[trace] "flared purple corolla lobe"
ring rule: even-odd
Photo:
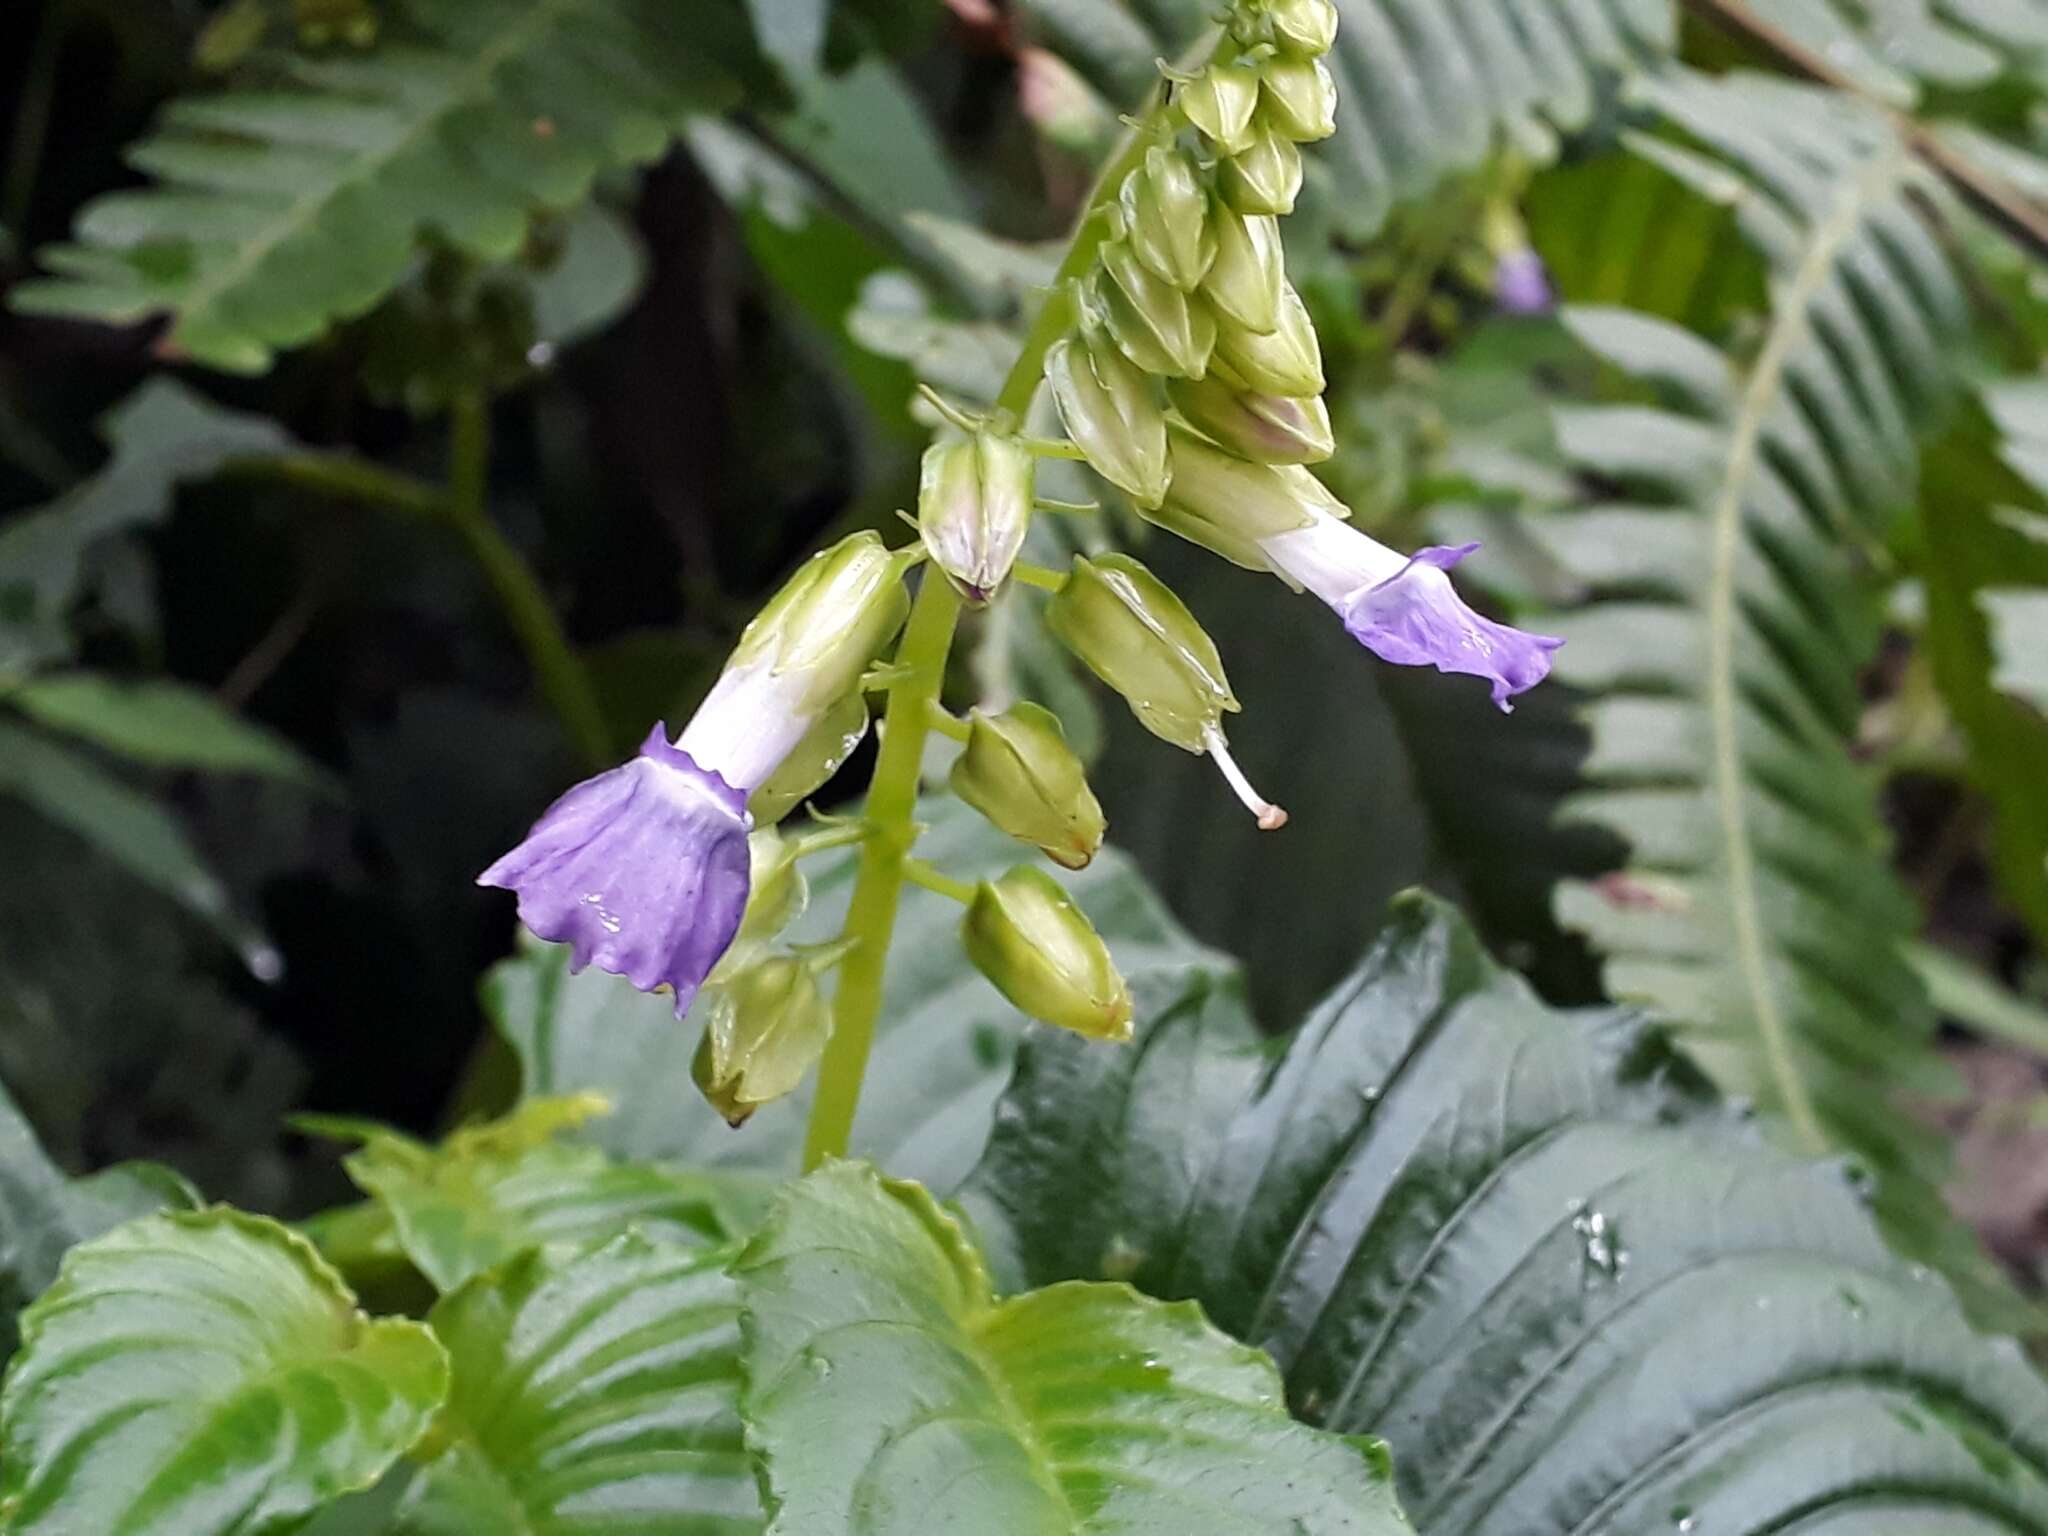
[[[1555,295],[1545,263],[1534,250],[1524,249],[1502,256],[1496,265],[1494,282],[1496,301],[1501,310],[1512,315],[1536,315],[1548,313],[1555,305]]]
[[[1417,552],[1395,575],[1354,592],[1339,609],[1350,634],[1382,658],[1399,665],[1430,665],[1443,672],[1474,675],[1490,680],[1493,702],[1510,711],[1509,698],[1541,682],[1551,670],[1551,653],[1563,643],[1560,639],[1528,633],[1487,619],[1469,607],[1458,594],[1445,573],[1479,547],[1476,543],[1455,547],[1430,547]]]
[[[671,743],[658,723],[636,758],[572,788],[547,809],[522,842],[478,877],[478,884],[515,891],[520,920],[541,939],[570,944],[574,972],[590,965],[624,977],[640,990],[673,989],[677,1017],[685,1015],[700,986],[734,940],[750,895],[746,795]]]

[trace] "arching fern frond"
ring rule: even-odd
[[[1673,324],[1618,310],[1575,312],[1568,321],[1588,347],[1649,390],[1656,403],[1568,410],[1560,416],[1560,442],[1576,469],[1611,492],[1597,503],[1534,520],[1546,549],[1582,583],[1583,598],[1543,624],[1566,639],[1559,675],[1586,692],[1593,745],[1584,786],[1565,813],[1617,833],[1632,849],[1623,872],[1559,888],[1559,917],[1605,953],[1609,991],[1653,1007],[1724,1087],[1780,1117],[1804,1147],[1852,1149],[1880,1178],[1880,1203],[1897,1238],[1922,1255],[1939,1248],[1941,1143],[1902,1112],[1900,1098],[1941,1086],[1928,1004],[1900,949],[1915,927],[1915,909],[1891,873],[1873,789],[1850,754],[1860,714],[1858,676],[1879,642],[1884,538],[1915,492],[1916,436],[1945,406],[1968,316],[1956,277],[1908,194],[1922,175],[1883,117],[1833,94],[1748,77],[1713,81],[1680,73],[1645,94],[1692,142],[1650,151],[1711,195],[1727,201],[1770,269],[1771,306],[1756,346],[1739,361]]]
[[[520,246],[533,213],[578,202],[602,170],[659,156],[689,112],[726,104],[752,43],[744,18],[729,0],[696,0],[685,25],[662,0],[402,0],[373,52],[272,58],[273,83],[177,100],[129,158],[154,184],[97,199],[79,218],[74,243],[42,253],[54,278],[21,286],[13,300],[23,310],[122,323],[171,314],[167,350],[224,370],[262,372],[276,349],[305,342],[335,321],[372,308],[400,278],[423,231],[484,258],[506,257]]]

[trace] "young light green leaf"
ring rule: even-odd
[[[288,85],[177,100],[132,157],[155,184],[102,197],[83,212],[72,244],[42,254],[54,277],[18,287],[14,300],[23,309],[126,324],[167,310],[174,318],[167,345],[209,366],[252,374],[269,368],[275,349],[306,343],[334,321],[371,309],[403,275],[421,232],[429,227],[472,256],[498,260],[518,250],[536,208],[567,208],[583,200],[601,171],[658,157],[689,112],[729,105],[752,50],[745,19],[730,0],[701,0],[681,29],[665,7],[638,0],[407,0],[370,53],[292,54],[277,61]]]
[[[277,734],[236,716],[201,690],[163,679],[126,683],[86,671],[36,676],[0,698],[47,728],[81,738],[138,761],[155,766],[260,774],[307,783],[322,782],[323,772]]]
[[[1388,1491],[1388,1467],[1379,1445],[1312,1431],[1287,1417],[1270,1360],[1217,1334],[1194,1306],[1155,1303],[1118,1284],[1067,1284],[998,1302],[967,1234],[920,1186],[883,1179],[864,1164],[835,1163],[788,1188],[763,1231],[735,1264],[743,1305],[743,1410],[772,1508],[770,1536],[905,1536],[938,1530],[965,1536],[1053,1536],[1171,1530],[1182,1535],[1391,1536],[1407,1528]]]
[[[390,1536],[480,1536],[486,1532],[541,1536],[737,1536],[760,1529],[759,1499],[738,1416],[738,1305],[722,1252],[677,1249],[631,1233],[585,1253],[550,1257],[531,1251],[471,1280],[439,1302],[428,1320],[453,1357],[453,1386],[436,1443],[444,1447],[416,1476],[389,1528]]]
[[[374,1125],[312,1117],[300,1122],[308,1131],[363,1138],[364,1145],[344,1161],[352,1179],[389,1210],[400,1246],[427,1279],[443,1292],[525,1250],[605,1239],[634,1226],[669,1241],[698,1245],[727,1240],[738,1226],[716,1181],[707,1175],[649,1164],[615,1162],[598,1147],[557,1142],[551,1138],[589,1118],[594,1108],[589,1101],[530,1099],[506,1119],[460,1130],[435,1147]],[[667,1086],[679,1099],[688,1097],[687,1078]]]
[[[1273,1055],[1232,993],[1195,986],[1128,1051],[1104,1052],[1045,1033],[1027,1042],[987,1160],[963,1193],[966,1210],[1019,1285],[1117,1276],[1160,1296],[1195,1299],[1227,1331],[1274,1354],[1296,1413],[1311,1423],[1386,1436],[1408,1514],[1428,1536],[1806,1530],[2031,1530],[2048,1520],[2048,1388],[2013,1344],[1973,1333],[1946,1284],[1889,1252],[1867,1210],[1859,1175],[1787,1155],[1712,1097],[1654,1029],[1621,1010],[1555,1012],[1487,958],[1459,917],[1430,897],[1404,898],[1375,952]]]
[[[0,1517],[11,1536],[259,1536],[290,1531],[329,1500],[371,1486],[420,1436],[448,1390],[448,1358],[427,1329],[409,1320],[366,1318],[347,1289],[304,1240],[268,1220],[216,1209],[141,1218],[71,1251],[55,1286],[21,1316],[22,1346],[0,1391]]]

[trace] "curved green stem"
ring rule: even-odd
[[[951,584],[927,568],[892,669],[881,747],[864,812],[867,837],[842,937],[857,943],[841,967],[834,1003],[834,1029],[819,1069],[818,1086],[807,1131],[803,1165],[806,1172],[847,1151],[882,1002],[888,953],[917,831],[914,822],[923,758],[962,605]],[[1108,231],[1100,210],[1141,158],[1149,138],[1142,119],[1109,162],[1092,193],[1052,286],[993,404],[1021,427],[1042,382],[1046,355],[1075,322],[1070,281],[1088,272]]]
[[[489,411],[481,395],[458,398],[453,408],[447,514],[477,563],[534,671],[539,690],[566,728],[580,755],[595,769],[609,766],[615,754],[589,675],[569,642],[532,568],[488,518],[486,487],[489,456]]]

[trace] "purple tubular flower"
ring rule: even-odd
[[[1548,313],[1554,307],[1555,295],[1543,259],[1533,250],[1524,248],[1504,255],[1497,262],[1494,279],[1496,300],[1502,312],[1514,315],[1536,315]]]
[[[1358,531],[1323,509],[1304,507],[1304,525],[1257,540],[1258,549],[1274,570],[1292,583],[1317,595],[1342,618],[1349,633],[1381,658],[1398,665],[1430,665],[1443,672],[1480,676],[1490,681],[1494,703],[1510,711],[1509,699],[1545,679],[1561,640],[1525,632],[1484,618],[1463,601],[1445,573],[1479,546],[1431,547],[1409,558]]]
[[[747,795],[670,742],[658,723],[636,758],[572,788],[544,812],[525,840],[478,876],[478,884],[515,891],[520,919],[540,938],[571,945],[573,972],[594,964],[645,991],[672,988],[679,1019],[738,931],[750,895]]]
[[[1551,653],[1563,643],[1560,639],[1532,634],[1485,618],[1462,601],[1445,572],[1479,547],[1474,543],[1456,547],[1430,547],[1417,552],[1397,574],[1352,594],[1339,611],[1349,633],[1383,659],[1398,665],[1430,665],[1442,672],[1475,675],[1490,681],[1493,702],[1505,711],[1511,710],[1510,698],[1542,681],[1551,669]]]

